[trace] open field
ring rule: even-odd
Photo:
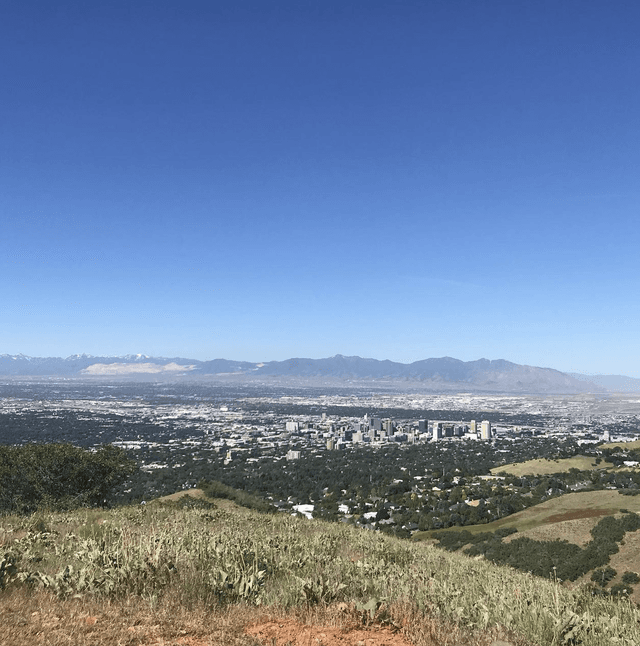
[[[631,450],[636,449],[640,449],[640,440],[629,442],[618,442],[612,443],[602,444],[600,448],[604,449],[623,448]]]
[[[519,531],[502,539],[507,542],[523,537],[539,541],[565,541],[584,547],[592,538],[590,531],[603,516],[619,516],[622,510],[640,513],[640,496],[623,496],[612,490],[607,491],[577,492],[552,499],[508,517],[488,524],[452,528],[414,534],[414,540],[419,541],[432,539],[442,532],[464,529],[473,534],[496,531],[501,528],[515,528]],[[618,573],[610,585],[620,584],[622,575],[627,571],[638,572],[640,568],[640,531],[627,533],[624,540],[619,547],[619,552],[611,556],[610,564]],[[590,581],[590,572],[573,584],[577,586]],[[631,598],[636,603],[640,603],[640,589],[636,588]]]
[[[519,537],[525,537],[539,541],[563,540],[584,547],[592,538],[590,531],[600,520],[600,515],[587,518],[574,518],[541,524],[536,527],[522,530],[503,539],[507,543]],[[640,531],[626,533],[617,553],[610,556],[609,566],[616,570],[617,574],[608,585],[612,586],[618,583],[622,583],[622,576],[626,571],[640,572]],[[630,598],[636,603],[640,605],[640,589],[636,585]],[[575,582],[576,586],[586,583],[590,580],[591,571]],[[627,506],[621,508],[637,511],[636,506]],[[620,518],[622,514],[614,514]]]
[[[623,496],[614,490],[599,490],[601,491],[577,492],[563,495],[549,500],[493,522],[485,524],[448,528],[455,531],[463,529],[472,533],[491,532],[501,528],[515,528],[521,532],[569,520],[584,519],[598,519],[602,517],[619,513],[622,508],[640,514],[640,496]],[[418,541],[428,539],[449,529],[418,532],[414,535],[414,540]]]
[[[600,469],[606,469],[612,467],[612,465],[601,461],[599,465],[595,463],[595,458],[583,456],[573,456],[575,457],[554,460],[548,459],[534,459],[519,463],[504,465],[490,469],[493,475],[504,472],[517,476],[534,475],[538,476],[545,475],[550,475],[555,473],[566,472],[573,468],[581,470]]]
[[[455,553],[347,526],[240,509],[228,501],[213,508],[181,508],[179,500],[116,509],[40,514],[28,518],[0,517],[0,552],[5,555],[0,586],[0,619],[3,644],[45,643],[50,644],[147,645],[164,643],[183,646],[322,643],[326,646],[355,646],[359,643],[399,646],[487,646],[499,638],[517,646],[569,643],[573,636],[581,646],[608,646],[615,637],[618,644],[640,644],[640,611],[627,601],[593,597],[586,589],[569,590],[558,583]],[[613,508],[613,501],[600,500],[601,507]],[[557,504],[546,516],[563,512]]]
[[[534,459],[523,462],[503,465],[491,469],[490,471],[493,476],[504,472],[517,477],[528,476],[539,476],[552,475],[558,473],[565,473],[574,468],[583,471],[599,469],[598,470],[619,472],[620,471],[638,471],[637,467],[629,467],[625,466],[617,467],[603,460],[597,463],[595,458],[584,456],[574,456],[570,458],[558,459]]]

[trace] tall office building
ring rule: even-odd
[[[483,420],[481,423],[481,439],[486,440],[490,440],[491,438],[491,422],[487,420]]]

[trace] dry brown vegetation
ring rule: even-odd
[[[592,597],[582,590],[571,591],[554,582],[456,554],[345,526],[238,509],[229,501],[215,503],[216,508],[187,509],[172,501],[141,507],[45,514],[29,518],[7,517],[0,519],[0,541],[3,554],[13,553],[13,574],[5,570],[0,597],[0,644],[88,644],[100,646],[161,645],[202,646],[206,644],[284,646],[487,646],[499,640],[518,645],[559,643],[578,635],[583,646],[608,646],[611,635],[618,635],[620,644],[640,644],[640,613],[626,602]]]
[[[572,468],[576,468],[581,470],[600,469],[605,469],[613,466],[605,463],[596,464],[595,458],[584,456],[574,456],[570,458],[555,459],[541,458],[532,459],[524,462],[508,464],[493,468],[490,470],[493,475],[503,472],[519,477],[527,475],[537,475],[535,476],[549,475],[562,472],[567,472]]]
[[[550,499],[511,515],[486,524],[464,526],[463,529],[473,533],[492,532],[502,528],[516,528],[520,533],[573,519],[588,518],[595,518],[594,525],[601,517],[618,514],[622,508],[640,514],[640,496],[622,496],[615,490],[599,490],[570,493]],[[414,536],[421,540],[423,536],[429,538],[438,534],[438,531],[419,532]]]
[[[49,646],[95,645],[100,646],[138,646],[155,644],[189,646],[203,646],[213,644],[224,646],[245,646],[256,642],[244,635],[244,627],[255,619],[255,609],[247,606],[189,609],[167,600],[155,607],[133,595],[125,599],[113,600],[92,596],[63,600],[46,591],[21,588],[5,592],[0,603],[0,624],[3,628],[0,642],[5,646],[23,646],[27,644],[45,644]]]
[[[345,603],[293,609],[259,608],[244,604],[214,607],[187,608],[168,599],[154,606],[136,597],[115,601],[92,597],[63,600],[46,591],[21,588],[3,594],[0,604],[1,645],[6,646],[23,646],[27,644],[44,644],[52,646],[248,646],[390,646],[486,646],[508,638],[507,644],[526,646],[526,642],[497,629],[475,632],[462,629],[454,624],[423,617],[407,606],[396,604],[385,614],[385,619],[363,623],[361,614]]]

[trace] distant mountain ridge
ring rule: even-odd
[[[585,375],[577,373],[567,373],[571,376],[579,380],[593,383],[609,391],[618,392],[640,392],[640,379],[630,377],[622,375]]]
[[[419,383],[429,388],[507,392],[556,393],[601,392],[610,389],[605,382],[591,382],[587,376],[567,374],[553,369],[516,364],[502,359],[494,360],[482,359],[466,362],[450,357],[424,359],[407,364],[391,361],[340,355],[321,359],[300,358],[256,363],[223,359],[204,361],[181,358],[150,357],[142,354],[119,356],[93,356],[84,354],[67,357],[35,357],[0,354],[0,375],[10,377],[49,376],[72,377],[110,376],[115,377],[153,375],[185,376],[232,375],[249,379],[259,377],[267,379],[288,378],[319,378],[341,380],[371,380]]]

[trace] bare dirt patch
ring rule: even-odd
[[[604,516],[612,515],[613,511],[605,509],[575,509],[563,513],[551,515],[546,518],[544,522],[548,524],[555,523],[571,520],[589,518],[594,518]]]
[[[212,609],[196,608],[190,610],[173,603],[160,604],[156,607],[137,598],[128,598],[116,601],[94,598],[61,600],[43,591],[29,591],[25,589],[4,590],[0,595],[0,646],[23,646],[27,644],[38,646],[255,646],[256,640],[243,633],[243,628],[255,618],[255,609],[242,607]]]
[[[303,625],[294,620],[283,620],[257,624],[247,628],[246,633],[259,639],[262,643],[275,646],[289,645],[294,646],[365,646],[413,646],[406,638],[396,630],[389,627],[376,626],[369,629],[351,629],[343,627],[328,627],[312,625]]]
[[[547,524],[510,535],[504,538],[504,542],[509,542],[521,537],[526,537],[533,540],[542,541],[564,540],[582,547],[592,539],[590,531],[597,522],[597,518],[578,518],[580,519],[567,520],[550,524]]]
[[[505,633],[496,627],[477,632],[470,632],[450,623],[426,616],[408,606],[392,608],[390,624],[375,622],[364,626],[363,618],[345,605],[289,610],[250,607],[242,605],[188,609],[170,601],[155,605],[133,597],[117,600],[90,598],[62,600],[46,592],[15,589],[0,593],[0,646],[88,646],[403,646],[489,646],[497,644],[512,646],[528,646],[526,642]]]
[[[254,639],[256,644],[263,646],[493,646],[497,645],[514,646],[526,646],[527,642],[502,631],[497,627],[478,632],[465,630],[454,624],[424,615],[408,604],[394,604],[382,613],[386,620],[376,619],[370,623],[366,616],[356,611],[353,604],[338,603],[330,606],[302,609],[291,612],[266,614],[259,616],[245,628],[245,634]]]

